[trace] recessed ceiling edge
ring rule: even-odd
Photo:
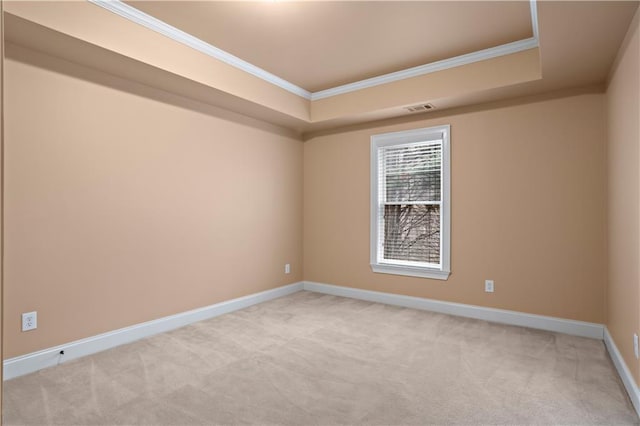
[[[533,37],[427,64],[315,92],[310,92],[290,82],[208,43],[165,22],[143,12],[119,0],[86,0],[100,7],[194,49],[301,97],[311,101],[318,100],[351,92],[427,74],[484,60],[515,53],[538,47],[539,43],[537,8],[536,0],[530,0],[530,8]]]
[[[143,12],[119,0],[86,0],[93,4],[99,6],[124,18],[132,22],[136,23],[207,55],[248,73],[277,86],[292,93],[307,99],[311,99],[311,93],[304,89],[261,68],[239,58],[196,37],[170,25],[165,22]]]

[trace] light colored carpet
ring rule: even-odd
[[[4,420],[6,425],[30,424],[137,425],[284,424],[295,425],[369,424],[374,425],[447,424],[638,424],[638,420],[601,341],[306,292],[298,293],[9,381],[5,383]]]

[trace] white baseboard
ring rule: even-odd
[[[5,360],[3,364],[4,380],[7,380],[59,364],[61,360],[67,361],[95,353],[137,340],[184,326],[196,322],[211,318],[293,293],[303,289],[303,284],[299,282],[261,292],[173,315],[142,323],[83,339],[21,356]],[[63,360],[59,353],[64,350]]]
[[[623,358],[607,328],[605,326],[604,333],[604,342],[609,353],[626,389],[638,416],[640,416],[640,391],[638,386],[635,381],[635,380]]]
[[[600,324],[525,313],[514,311],[490,308],[401,295],[352,288],[313,282],[304,282],[303,286],[305,290],[381,303],[417,309],[432,311],[447,314],[507,324],[563,333],[602,340],[604,335],[604,326]]]
[[[606,327],[599,324],[558,318],[435,300],[359,289],[312,282],[298,282],[258,293],[222,302],[201,308],[116,330],[10,359],[4,360],[4,381],[59,364],[61,360],[60,351],[64,350],[64,362],[95,353],[137,340],[221,315],[303,290],[429,311],[562,333],[603,340],[635,408],[640,417],[640,390]]]
[[[303,285],[304,290],[386,304],[418,309],[471,318],[550,331],[603,340],[639,417],[640,415],[640,390],[605,325],[600,324],[525,313],[435,300],[359,289],[305,281]]]
[[[558,332],[598,339],[604,339],[604,325],[524,313],[394,294],[359,289],[312,282],[299,282],[178,314],[116,330],[10,359],[4,360],[4,381],[67,361],[95,353],[137,340],[240,309],[290,294],[301,290],[305,290],[393,305],[425,310],[507,324]],[[59,354],[62,349],[65,353],[62,359]]]
[[[223,302],[201,308],[116,330],[10,359],[4,360],[4,381],[59,364],[61,360],[60,351],[64,350],[64,362],[95,353],[137,340],[231,312],[303,290],[429,311],[562,333],[603,340],[636,410],[640,417],[640,390],[606,327],[599,324],[558,318],[435,300],[359,289],[312,282],[300,282]]]

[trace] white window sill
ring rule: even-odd
[[[447,280],[451,272],[438,269],[431,268],[407,266],[403,265],[383,264],[378,263],[376,264],[371,264],[372,272],[389,274],[410,276],[443,280]]]

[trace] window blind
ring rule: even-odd
[[[378,199],[380,203],[378,218],[379,254],[382,260],[398,263],[411,263],[416,262],[439,266],[441,262],[441,252],[440,233],[442,190],[442,139],[380,147],[378,158],[379,194]]]

